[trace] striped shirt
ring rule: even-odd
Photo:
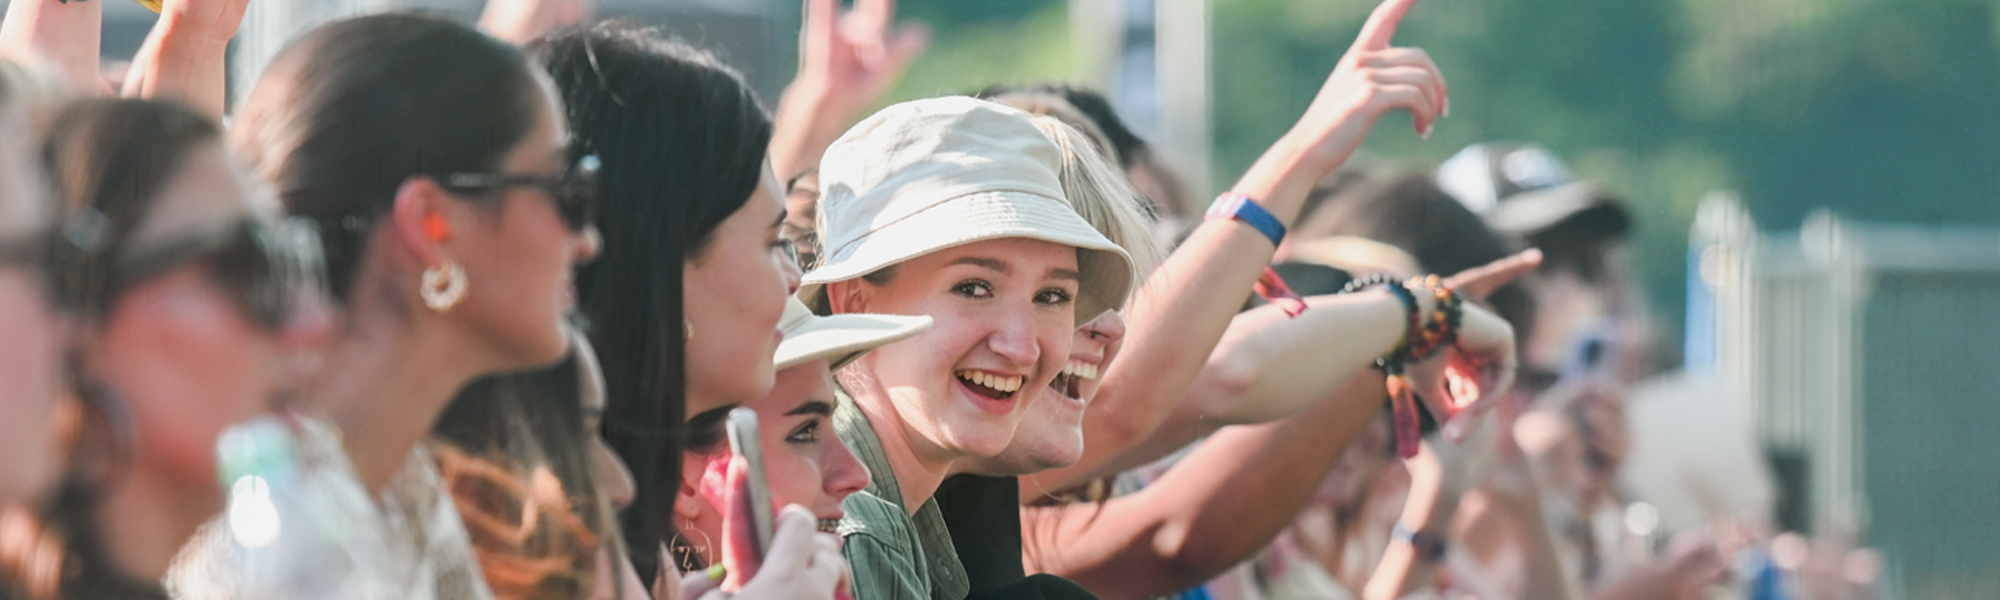
[[[969,582],[935,500],[928,498],[914,514],[905,508],[902,492],[879,439],[865,416],[850,397],[836,386],[839,405],[832,420],[839,436],[870,469],[872,482],[865,490],[849,496],[843,503],[845,514],[837,530],[844,543],[843,553],[851,568],[853,597],[860,600],[963,600],[969,591]]]

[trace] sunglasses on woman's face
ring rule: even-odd
[[[602,162],[594,155],[583,155],[561,175],[510,174],[506,173],[455,173],[442,176],[438,180],[444,189],[458,193],[488,192],[505,189],[528,187],[540,190],[548,199],[567,228],[574,232],[581,232],[594,221],[597,210],[597,178]]]
[[[254,324],[270,332],[280,329],[307,295],[321,293],[325,273],[319,239],[311,221],[295,218],[276,222],[247,218],[231,226],[189,235],[146,247],[134,248],[114,263],[106,278],[106,298],[114,298],[123,289],[196,263],[204,267],[213,282],[228,295]]]

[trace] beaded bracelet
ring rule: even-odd
[[[1425,287],[1432,293],[1435,299],[1432,310],[1422,326],[1417,330],[1418,338],[1412,342],[1408,358],[1412,360],[1422,360],[1434,355],[1443,348],[1455,343],[1458,329],[1462,320],[1462,299],[1435,274],[1411,280],[1410,287]]]
[[[1411,288],[1414,284],[1407,285],[1389,276],[1379,274],[1353,280],[1341,289],[1341,293],[1351,293],[1377,285],[1384,285],[1404,305],[1406,318],[1404,338],[1389,352],[1377,358],[1374,367],[1385,374],[1385,386],[1392,407],[1393,427],[1398,455],[1405,459],[1415,456],[1420,448],[1421,427],[1414,387],[1404,371],[1406,364],[1421,359],[1415,346],[1428,338],[1426,332],[1430,329],[1423,324],[1421,309]],[[1439,312],[1434,308],[1432,312],[1434,318]],[[1425,349],[1434,352],[1436,347]]]
[[[1339,290],[1340,295],[1354,293],[1379,285],[1384,286],[1403,304],[1406,322],[1404,333],[1396,345],[1387,353],[1375,359],[1375,368],[1389,375],[1401,374],[1403,363],[1408,360],[1409,351],[1421,332],[1421,310],[1412,292],[1393,277],[1385,274],[1375,274],[1352,280]]]

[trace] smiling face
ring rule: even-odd
[[[1110,310],[1075,332],[1068,361],[1060,373],[1031,405],[1011,444],[998,456],[976,462],[968,472],[989,476],[1017,476],[1074,465],[1084,450],[1083,423],[1084,411],[1101,385],[1101,375],[1121,349],[1126,329],[1122,314]]]
[[[779,236],[784,209],[775,176],[765,167],[761,182],[749,199],[713,232],[707,245],[684,265],[683,279],[684,314],[689,330],[687,347],[687,415],[699,414],[726,405],[748,403],[767,394],[773,385],[774,353],[782,337],[777,328],[788,293],[797,286],[796,268],[784,269],[774,249],[785,240]]]
[[[1004,238],[947,248],[900,263],[888,281],[880,285],[861,281],[836,282],[828,288],[835,311],[932,316],[933,328],[903,342],[885,346],[857,361],[856,399],[874,412],[892,411],[918,459],[942,463],[967,457],[990,457],[1006,449],[1033,399],[1058,375],[1069,356],[1074,326],[1074,301],[1079,285],[1076,248],[1024,238]]]
[[[830,532],[844,514],[841,503],[847,496],[866,488],[871,473],[835,434],[831,420],[835,403],[828,361],[822,359],[799,364],[778,373],[772,393],[744,406],[756,412],[768,486],[775,505],[798,504],[810,509],[819,520],[820,530]],[[726,505],[725,469],[731,456],[724,444],[711,449],[687,452],[683,466],[683,495],[676,501],[678,514],[709,541],[723,538],[724,516],[716,507]],[[708,563],[715,563],[714,548],[695,545]]]

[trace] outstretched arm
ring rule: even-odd
[[[1023,532],[1030,568],[1072,579],[1104,598],[1144,598],[1177,592],[1200,583],[1247,558],[1288,525],[1313,494],[1328,471],[1341,460],[1343,449],[1365,429],[1368,419],[1355,417],[1379,409],[1385,393],[1380,377],[1352,376],[1337,392],[1293,418],[1280,422],[1232,427],[1220,430],[1146,489],[1099,504],[1023,508]]]
[[[1374,290],[1354,294],[1308,297],[1309,310],[1295,318],[1287,317],[1277,306],[1265,306],[1236,315],[1181,400],[1162,423],[1138,442],[1126,443],[1114,454],[1098,437],[1089,437],[1084,458],[1072,467],[1029,475],[1022,485],[1024,498],[1032,498],[1042,490],[1065,489],[1152,461],[1222,427],[1278,419],[1294,413],[1333,392],[1348,376],[1361,371],[1400,340],[1405,326],[1403,306],[1385,290]],[[1513,340],[1511,329],[1485,308],[1467,303],[1459,350],[1486,362],[1503,363],[1512,360]],[[1539,264],[1541,253],[1530,250],[1454,276],[1448,282],[1466,296],[1477,300]],[[1498,395],[1511,381],[1490,381],[1486,398]],[[1139,352],[1127,349],[1113,364],[1113,368]],[[1103,408],[1100,400],[1094,400],[1086,419]],[[1428,310],[1428,300],[1419,294],[1421,306]]]
[[[1082,480],[1150,435],[1169,417],[1223,335],[1275,250],[1274,243],[1249,225],[1229,220],[1205,220],[1138,290],[1125,315],[1129,326],[1123,355],[1109,366],[1099,392],[1085,416],[1086,448],[1078,467],[1047,475],[1046,483]],[[1348,158],[1383,114],[1400,108],[1412,112],[1421,131],[1429,131],[1445,102],[1445,83],[1423,50],[1389,46],[1397,24],[1416,0],[1386,0],[1377,8],[1301,119],[1250,168],[1231,190],[1254,200],[1287,227],[1297,219],[1310,187]],[[1399,334],[1401,330],[1383,326],[1382,336]],[[1381,351],[1369,345],[1363,352]]]
[[[33,56],[49,62],[58,71],[70,89],[78,93],[93,95],[105,92],[98,74],[102,23],[102,3],[94,1],[66,2],[59,0],[13,0],[8,6],[4,20],[0,22],[0,53],[18,56]]]
[[[249,0],[165,0],[161,14],[135,58],[121,94],[130,97],[175,99],[188,104],[212,119],[220,120],[225,113],[227,72],[225,63],[228,45],[241,25]]]

